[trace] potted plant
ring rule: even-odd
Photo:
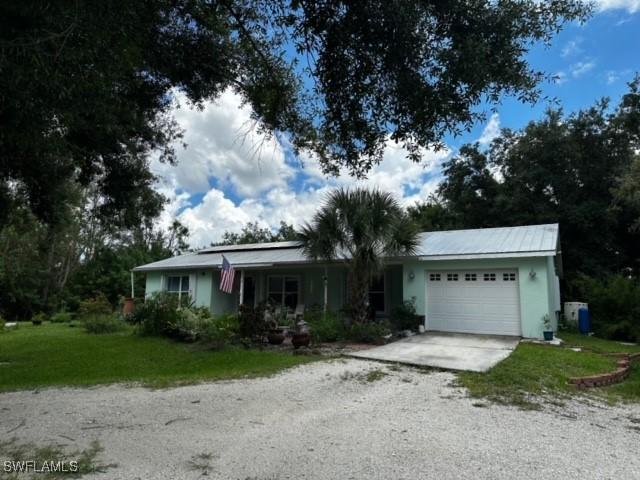
[[[308,346],[311,338],[308,324],[303,320],[295,324],[296,329],[292,336],[291,343],[296,349],[302,346]]]
[[[553,328],[551,321],[551,320],[548,314],[543,315],[543,336],[545,341],[549,341],[553,340],[554,335]]]

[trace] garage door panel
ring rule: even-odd
[[[518,283],[517,285],[517,271],[485,270],[471,270],[454,272],[441,271],[437,272],[427,272],[427,327],[432,330],[473,333],[521,335]]]

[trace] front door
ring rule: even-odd
[[[244,290],[243,294],[244,296],[243,303],[248,306],[255,307],[255,298],[256,293],[255,282],[255,278],[252,276],[245,276],[244,281]]]

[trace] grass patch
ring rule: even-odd
[[[130,329],[115,333],[99,335],[90,335],[80,328],[71,328],[66,324],[47,324],[37,327],[25,324],[18,329],[0,334],[0,391],[5,391],[55,386],[82,386],[126,382],[139,382],[148,386],[161,387],[205,381],[274,374],[283,369],[316,360],[318,357],[235,348],[218,351],[197,351],[191,346],[174,342],[165,338],[143,337],[132,334]]]
[[[604,353],[629,353],[640,352],[640,345],[626,345],[619,342],[607,340],[592,336],[580,335],[582,334],[571,332],[559,332],[558,337],[562,339],[567,346],[574,346],[588,349],[595,352]]]
[[[542,408],[532,397],[556,396],[561,397],[578,392],[568,381],[569,377],[586,376],[611,371],[616,368],[615,360],[590,352],[577,352],[570,349],[526,343],[521,343],[510,357],[503,361],[486,373],[465,372],[458,375],[458,383],[468,389],[471,397],[484,398],[496,403],[516,405],[524,409],[537,409]]]
[[[104,465],[98,462],[97,457],[103,450],[98,441],[93,441],[87,449],[79,451],[67,452],[62,445],[54,444],[38,446],[32,443],[19,443],[15,437],[9,440],[0,441],[0,455],[3,465],[3,469],[6,468],[7,462],[17,470],[10,473],[5,471],[6,479],[34,478],[32,477],[25,477],[26,471],[19,471],[20,465],[25,468],[24,462],[29,461],[33,462],[32,466],[27,468],[37,468],[43,472],[32,475],[38,478],[54,479],[63,478],[78,478],[91,473],[103,473],[117,465],[113,464]]]
[[[375,370],[369,371],[366,376],[365,380],[370,383],[381,380],[382,379],[389,374],[381,370]]]

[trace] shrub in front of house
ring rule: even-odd
[[[165,333],[172,338],[183,341],[189,342],[193,342],[199,339],[206,326],[212,320],[209,318],[205,318],[189,308],[179,308],[174,318],[170,320],[164,330]]]
[[[6,323],[5,319],[1,316],[0,317],[0,332],[1,334],[4,330],[5,332],[5,327]]]
[[[346,338],[345,326],[336,313],[330,311],[324,312],[321,306],[315,306],[308,309],[305,313],[304,320],[309,324],[312,338],[314,342],[335,342]]]
[[[203,325],[203,329],[200,333],[200,340],[210,343],[220,345],[232,343],[238,340],[240,336],[240,325],[238,316],[233,314],[215,316],[208,322]]]
[[[375,320],[365,323],[354,323],[347,329],[347,338],[351,341],[361,343],[380,343],[384,341],[384,337],[389,335],[391,332],[391,324],[386,320]]]
[[[238,314],[239,332],[240,338],[247,339],[254,341],[261,338],[265,335],[268,326],[265,321],[265,306],[262,304],[254,308],[246,305],[240,305]]]
[[[125,327],[125,323],[117,316],[113,314],[92,314],[94,315],[89,315],[82,318],[82,323],[87,333],[94,334],[103,334],[114,333],[123,330]]]
[[[137,306],[135,311],[131,315],[127,316],[127,321],[132,324],[137,326],[138,332],[144,335],[171,335],[171,325],[179,322],[179,314],[178,310],[180,307],[177,295],[166,292],[158,292],[147,298],[145,302]]]
[[[70,323],[73,319],[73,315],[69,312],[58,312],[50,317],[50,322],[53,323]]]
[[[414,303],[410,301],[405,301],[401,304],[396,306],[391,310],[390,317],[390,321],[393,328],[397,331],[409,330],[414,331],[418,330],[419,325],[422,324],[422,320],[420,316],[417,315]]]

